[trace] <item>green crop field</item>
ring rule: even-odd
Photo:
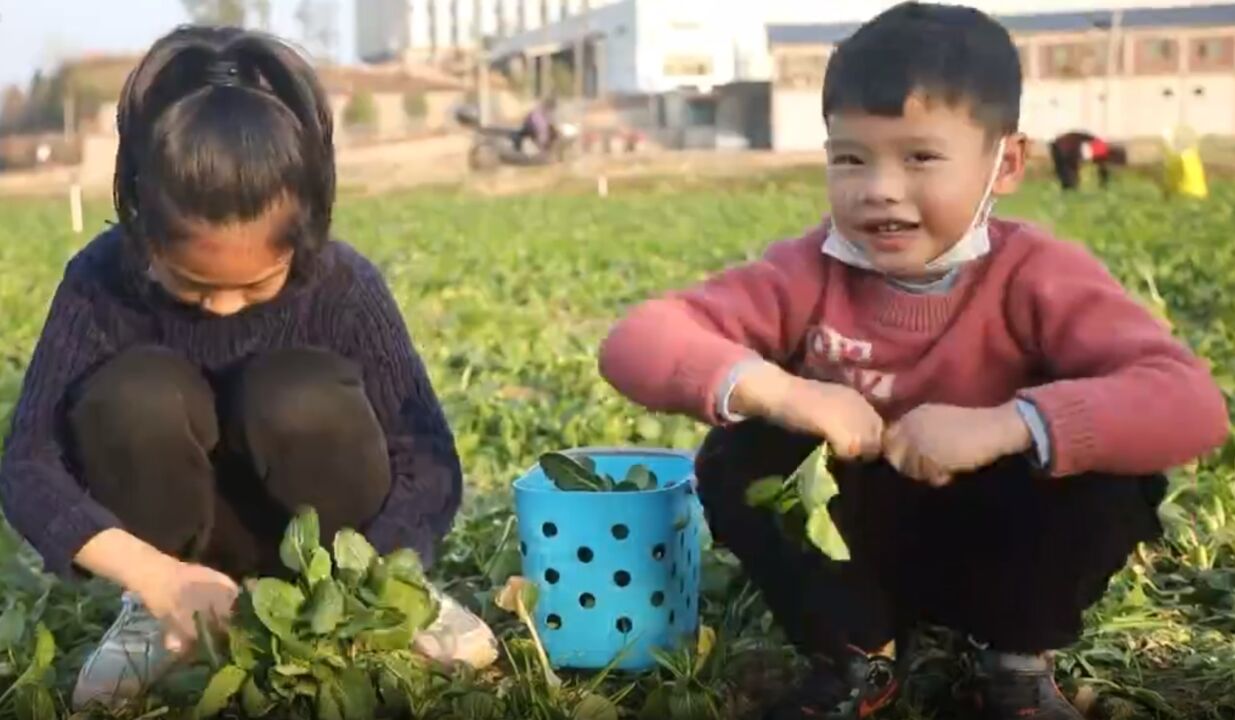
[[[520,568],[509,484],[544,451],[587,445],[695,446],[703,431],[689,420],[647,416],[617,396],[596,374],[597,343],[625,305],[759,253],[769,240],[797,232],[816,221],[825,204],[820,171],[805,170],[737,181],[655,180],[615,185],[605,200],[570,188],[546,195],[489,199],[443,191],[341,199],[336,230],[384,269],[452,422],[467,475],[467,503],[431,576],[495,625],[505,641],[499,666],[484,673],[432,669],[392,650],[389,662],[368,657],[362,673],[331,665],[293,668],[287,698],[245,681],[245,669],[233,670],[210,688],[227,718],[264,710],[267,717],[361,717],[362,713],[419,718],[745,718],[791,680],[799,665],[727,554],[709,550],[703,575],[703,617],[717,641],[667,655],[658,671],[638,675],[561,673],[564,684],[552,683],[538,662],[531,636],[515,616],[495,606],[494,594]],[[1169,532],[1165,543],[1140,549],[1090,614],[1084,639],[1059,659],[1060,684],[1099,718],[1235,718],[1235,446],[1229,443],[1219,455],[1177,472],[1162,514]],[[1129,175],[1106,194],[1091,189],[1067,198],[1045,182],[1034,182],[1000,206],[999,213],[1031,218],[1094,247],[1128,288],[1168,317],[1178,333],[1211,362],[1230,400],[1235,388],[1235,184],[1219,181],[1207,202],[1165,201],[1150,182]],[[0,718],[63,716],[76,669],[117,611],[117,592],[97,584],[65,585],[38,573],[28,552],[9,536],[0,545]],[[64,263],[84,240],[67,230],[67,210],[61,202],[0,201],[0,416],[7,427],[22,375]],[[949,717],[950,690],[967,684],[966,664],[944,652],[955,639],[932,631],[911,696],[891,717]],[[241,662],[226,642],[116,717],[191,717],[213,668]],[[87,227],[97,229],[113,214],[102,204],[87,207]],[[323,702],[315,687],[348,687],[338,701]],[[246,688],[226,706],[227,689]]]

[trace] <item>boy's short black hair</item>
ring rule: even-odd
[[[906,100],[916,92],[931,100],[968,106],[974,118],[993,137],[1018,131],[1022,82],[1019,54],[1006,29],[981,11],[968,7],[912,2],[905,2],[889,9],[868,22],[840,44],[829,61],[824,80],[823,111],[825,122],[835,113],[851,109],[892,118],[902,116]]]
[[[294,204],[295,220],[283,233],[295,251],[293,271],[307,269],[329,237],[336,182],[332,116],[326,96],[309,62],[291,46],[267,34],[228,27],[186,26],[158,39],[127,79],[118,106],[119,147],[114,180],[114,202],[134,262],[144,263],[154,250],[182,238],[185,221],[224,223],[255,219],[281,199]]]

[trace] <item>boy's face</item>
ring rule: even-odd
[[[997,144],[972,117],[967,107],[929,101],[915,94],[908,99],[901,117],[876,116],[858,111],[843,111],[828,117],[828,193],[834,221],[844,236],[859,246],[879,272],[907,279],[928,279],[927,264],[956,244],[968,231],[998,160],[999,168],[991,191],[994,195],[1013,193],[1023,176],[1026,150],[1024,135],[1007,136],[1001,156],[996,158]]]

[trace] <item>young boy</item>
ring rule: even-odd
[[[623,394],[652,410],[689,414],[715,426],[697,456],[698,485],[714,535],[738,556],[790,637],[812,660],[817,676],[769,717],[821,717],[857,691],[860,717],[890,703],[898,686],[895,667],[879,651],[923,621],[966,632],[979,650],[981,712],[988,718],[1080,719],[1054,685],[1051,651],[1073,644],[1082,629],[1082,611],[1096,601],[1137,544],[1160,536],[1155,508],[1164,495],[1164,472],[1223,443],[1229,425],[1224,400],[1205,367],[1123,289],[1088,252],[1022,223],[988,219],[992,195],[1012,193],[1024,174],[1026,140],[1017,130],[1021,83],[1018,55],[1005,29],[975,9],[908,3],[893,7],[861,28],[833,54],[824,80],[823,115],[828,128],[830,218],[805,236],[773,245],[760,260],[732,268],[692,288],[638,305],[613,330],[601,349],[600,372]],[[851,561],[837,562],[785,542],[768,515],[745,505],[744,491],[752,481],[795,468],[822,438],[832,451],[841,492],[830,509],[850,547]]]

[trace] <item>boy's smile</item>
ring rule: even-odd
[[[1010,193],[1017,187],[1024,171],[1025,143],[1023,136],[1009,135],[1000,158],[995,158],[999,144],[972,116],[967,106],[932,101],[919,93],[910,96],[900,117],[888,117],[856,111],[842,111],[828,118],[828,190],[833,219],[842,234],[861,249],[878,271],[908,280],[929,277],[927,265],[963,239],[984,202],[986,190],[998,161],[998,170],[991,188],[993,195]]]

